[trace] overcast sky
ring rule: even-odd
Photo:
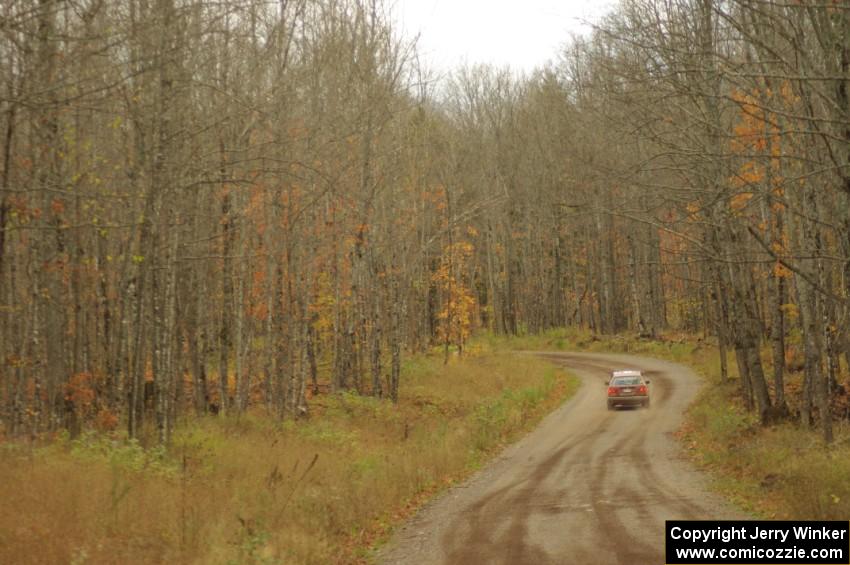
[[[613,2],[606,0],[396,0],[394,12],[407,38],[420,32],[419,49],[428,67],[438,71],[447,71],[462,63],[490,63],[499,66],[508,65],[516,71],[529,71],[556,57],[559,47],[569,39],[571,33],[586,33],[589,29],[580,20],[594,20],[604,13]]]

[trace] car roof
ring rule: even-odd
[[[620,370],[612,372],[612,377],[631,377],[642,376],[641,371],[637,370]]]

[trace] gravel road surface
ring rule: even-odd
[[[698,390],[701,382],[689,368],[673,363],[642,357],[609,354],[539,353],[544,357],[570,370],[584,381],[574,397],[550,415],[532,432],[467,481],[427,505],[402,528],[378,554],[378,562],[389,564],[615,564],[644,565],[664,563],[664,521],[670,519],[744,519],[743,515],[706,490],[706,478],[685,461],[672,435],[681,423],[683,412]],[[652,406],[648,409],[606,410],[606,382],[611,369],[641,368],[651,379]]]

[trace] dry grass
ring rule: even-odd
[[[310,420],[280,424],[257,412],[239,419],[211,418],[182,423],[169,450],[145,450],[118,437],[89,434],[72,441],[62,438],[41,446],[5,443],[0,448],[0,563],[347,563],[368,560],[369,550],[421,502],[471,471],[504,443],[515,438],[575,390],[576,380],[542,361],[508,353],[480,352],[444,367],[438,358],[418,357],[405,366],[400,405],[346,394],[314,398]]]
[[[797,422],[786,422],[762,429],[754,415],[745,411],[739,396],[737,382],[722,383],[708,371],[702,371],[708,375],[709,385],[689,409],[681,437],[695,462],[708,471],[715,480],[717,490],[732,498],[738,505],[763,518],[784,519],[846,520],[850,512],[850,427],[846,420],[834,422],[835,442],[828,446],[823,443],[818,430],[801,428]]]

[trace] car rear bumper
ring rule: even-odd
[[[625,406],[639,406],[648,403],[649,399],[649,395],[633,395],[635,396],[613,397],[608,397],[608,407]]]

